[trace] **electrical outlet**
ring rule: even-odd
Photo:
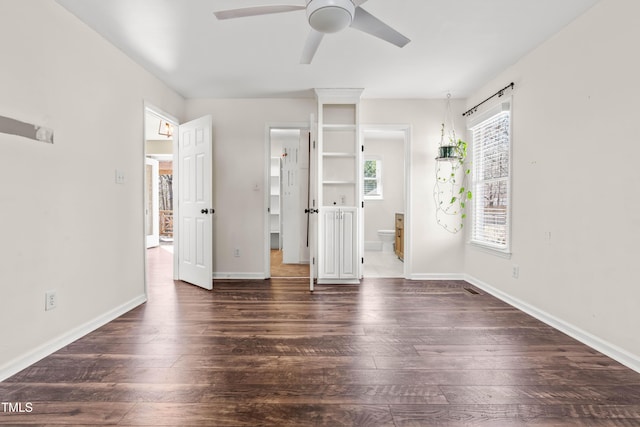
[[[235,248],[233,252],[234,257],[240,257],[240,249],[236,248]]]
[[[519,276],[519,266],[517,265],[513,265],[512,268],[512,277],[514,278],[518,278]]]
[[[57,295],[56,291],[52,290],[51,291],[47,291],[45,294],[45,311],[49,311],[55,309],[57,306]]]

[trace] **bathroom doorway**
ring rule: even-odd
[[[370,126],[363,129],[362,138],[364,148],[363,163],[363,183],[364,199],[363,228],[364,250],[363,277],[372,277],[403,278],[407,276],[406,267],[408,242],[407,223],[407,186],[408,180],[407,161],[408,129],[400,127],[374,127]]]

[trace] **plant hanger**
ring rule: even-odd
[[[435,182],[433,194],[436,205],[436,219],[438,224],[450,232],[456,233],[462,229],[464,225],[466,203],[472,198],[472,194],[467,185],[470,168],[466,165],[467,149],[467,143],[456,136],[451,108],[451,94],[447,94],[446,110],[441,130],[441,138],[438,149],[438,157],[436,157]]]

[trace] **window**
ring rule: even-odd
[[[473,155],[473,217],[471,242],[495,249],[504,252],[510,252],[510,179],[511,171],[510,102],[504,102],[478,119],[472,127]]]
[[[363,181],[364,195],[365,199],[383,199],[382,186],[382,162],[380,159],[366,158],[364,164],[364,183]]]

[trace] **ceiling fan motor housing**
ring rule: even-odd
[[[355,4],[350,0],[309,0],[307,4],[307,14],[309,25],[317,31],[324,33],[335,33],[351,25],[355,12]]]

